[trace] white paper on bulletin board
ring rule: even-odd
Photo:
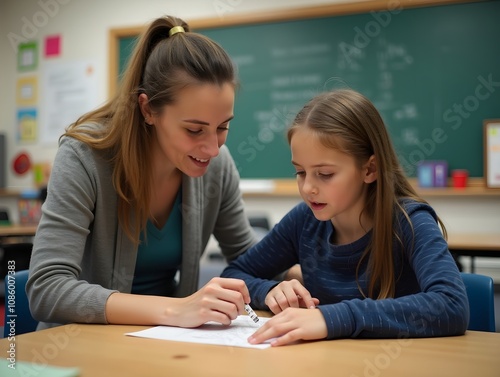
[[[500,188],[500,119],[496,120],[489,120],[485,121],[485,167],[486,183],[487,187],[496,188]]]
[[[47,62],[44,66],[42,71],[41,94],[43,98],[43,104],[40,116],[40,141],[45,144],[52,144],[56,143],[67,127],[85,113],[98,107],[98,87],[96,69],[96,64],[90,61],[86,61],[66,62]]]

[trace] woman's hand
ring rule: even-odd
[[[212,279],[203,287],[193,294],[185,298],[178,299],[171,303],[167,309],[167,319],[170,324],[175,323],[175,326],[184,327],[197,327],[209,321],[217,322],[227,326],[240,314],[245,313],[244,306],[245,303],[250,303],[250,296],[247,288],[243,280],[217,277]]]
[[[315,298],[312,298],[308,290],[296,279],[293,279],[289,281],[284,281],[280,283],[271,290],[270,290],[265,299],[265,303],[274,314],[277,314],[290,307],[295,308],[314,308],[319,304],[319,300]]]
[[[253,335],[248,338],[249,343],[254,344],[258,344],[271,339],[271,346],[279,346],[288,344],[298,340],[315,340],[327,338],[327,326],[321,311],[316,309],[288,308],[276,315],[259,328]]]

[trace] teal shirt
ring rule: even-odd
[[[182,227],[181,196],[179,191],[170,215],[166,223],[162,229],[158,229],[154,224],[148,221],[146,226],[147,236],[146,240],[142,234],[141,238],[141,242],[138,248],[136,265],[132,289],[132,293],[137,294],[165,296],[173,296],[176,286],[175,276],[182,262]]]

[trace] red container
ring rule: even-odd
[[[453,187],[458,188],[465,188],[467,185],[468,176],[468,172],[469,171],[460,169],[458,170],[454,170],[452,171],[452,175]]]

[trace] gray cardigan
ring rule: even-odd
[[[42,322],[38,329],[69,322],[106,323],[105,305],[109,295],[116,291],[130,293],[134,274],[137,248],[130,241],[118,224],[117,211],[117,196],[112,183],[112,165],[109,161],[109,152],[94,150],[74,139],[66,137],[61,142],[53,166],[48,187],[48,196],[42,208],[42,216],[36,233],[30,266],[30,276],[26,288],[33,317]],[[176,297],[182,297],[192,294],[197,288],[199,272],[199,261],[211,235],[215,236],[224,255],[229,262],[255,243],[255,237],[246,216],[239,188],[239,176],[228,150],[223,146],[218,157],[213,158],[205,175],[197,178],[183,176],[182,185],[182,244],[182,263]]]

